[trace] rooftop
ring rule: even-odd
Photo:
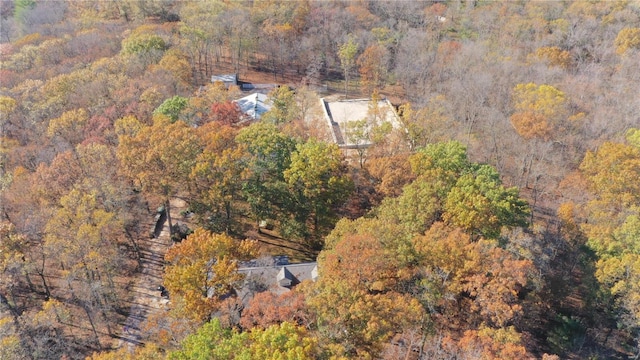
[[[238,272],[245,275],[244,283],[237,291],[238,296],[244,301],[248,301],[256,293],[265,291],[269,291],[278,295],[291,291],[293,287],[306,280],[310,280],[315,281],[318,276],[317,262],[304,263],[253,267],[243,267],[238,269]]]
[[[271,101],[266,94],[259,93],[253,93],[240,99],[234,101],[239,107],[242,112],[248,117],[253,120],[257,120],[261,118],[262,115],[271,109],[272,105]]]
[[[218,81],[220,81],[226,84],[230,84],[237,85],[238,81],[238,77],[237,74],[221,74],[217,75],[212,75],[211,81],[212,83]]]

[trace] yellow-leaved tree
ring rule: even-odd
[[[519,84],[513,89],[513,99],[515,111],[511,118],[511,122],[518,134],[526,139],[536,138],[549,139],[561,124],[567,113],[566,105],[567,101],[564,93],[553,86],[544,84],[540,85],[533,83]]]
[[[640,28],[637,27],[633,28],[628,28],[628,27],[619,31],[614,43],[616,47],[616,52],[620,55],[625,54],[628,50],[633,49],[640,49]]]
[[[586,204],[587,221],[580,226],[587,239],[587,245],[599,256],[596,265],[596,277],[608,290],[615,304],[615,312],[620,324],[632,331],[640,326],[640,181],[640,149],[633,140],[636,133],[633,128],[627,134],[629,139],[628,144],[607,142],[601,145],[597,151],[587,153],[579,168],[586,178],[595,197]]]
[[[164,284],[175,302],[184,312],[185,317],[202,321],[207,320],[216,309],[222,297],[229,294],[234,284],[242,279],[242,275],[237,272],[237,261],[250,259],[257,255],[257,245],[252,241],[247,240],[239,241],[222,234],[214,234],[203,229],[198,228],[182,242],[175,245],[166,253],[165,260],[170,264],[165,268]]]
[[[59,136],[68,142],[73,145],[77,144],[83,140],[83,134],[82,132],[89,118],[85,109],[75,109],[77,110],[68,111],[62,114],[60,117],[50,120],[47,130],[47,136],[52,137]]]

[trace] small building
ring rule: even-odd
[[[370,128],[388,121],[394,129],[401,129],[401,124],[400,119],[393,106],[389,100],[385,99],[379,100],[377,104],[373,104],[371,99],[361,99],[330,101],[323,98],[320,100],[333,140],[340,148],[347,149],[352,149],[365,148],[372,145],[367,139],[354,139],[349,133],[351,124],[355,123],[356,121],[367,120],[369,129]],[[373,105],[377,106],[377,113],[381,115],[375,120],[378,124],[373,124],[373,120],[370,114]]]
[[[264,266],[263,264],[251,263],[247,263],[239,264],[238,273],[246,275],[243,282],[236,290],[236,293],[243,302],[248,302],[256,293],[268,291],[278,295],[288,292],[303,281],[310,280],[315,282],[318,278],[318,268],[316,262],[289,264],[288,259],[274,258],[273,264]]]
[[[236,74],[222,74],[220,75],[212,75],[211,82],[214,83],[219,81],[220,82],[224,83],[225,87],[228,89],[231,85],[237,86],[239,82],[238,81],[238,75]]]
[[[265,94],[269,93],[280,86],[281,85],[275,84],[260,84],[245,82],[239,82],[240,89],[245,92],[257,92]]]
[[[247,119],[251,121],[259,120],[261,116],[272,108],[272,103],[268,96],[262,93],[256,92],[242,98],[234,101],[238,106]]]

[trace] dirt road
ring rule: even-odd
[[[141,324],[153,313],[164,310],[169,300],[162,298],[158,286],[162,284],[164,257],[166,252],[172,244],[169,234],[168,222],[165,220],[162,230],[157,238],[146,238],[138,240],[141,254],[141,266],[134,285],[131,290],[132,294],[131,305],[129,315],[120,330],[121,334],[115,347],[119,348],[126,345],[132,350],[136,346],[142,344]],[[186,206],[182,200],[176,199],[171,201],[171,214],[177,214]]]

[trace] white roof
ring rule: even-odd
[[[256,120],[261,118],[261,116],[272,108],[272,104],[270,100],[267,95],[259,93],[254,93],[240,99],[233,101],[238,105],[242,112],[252,119]]]

